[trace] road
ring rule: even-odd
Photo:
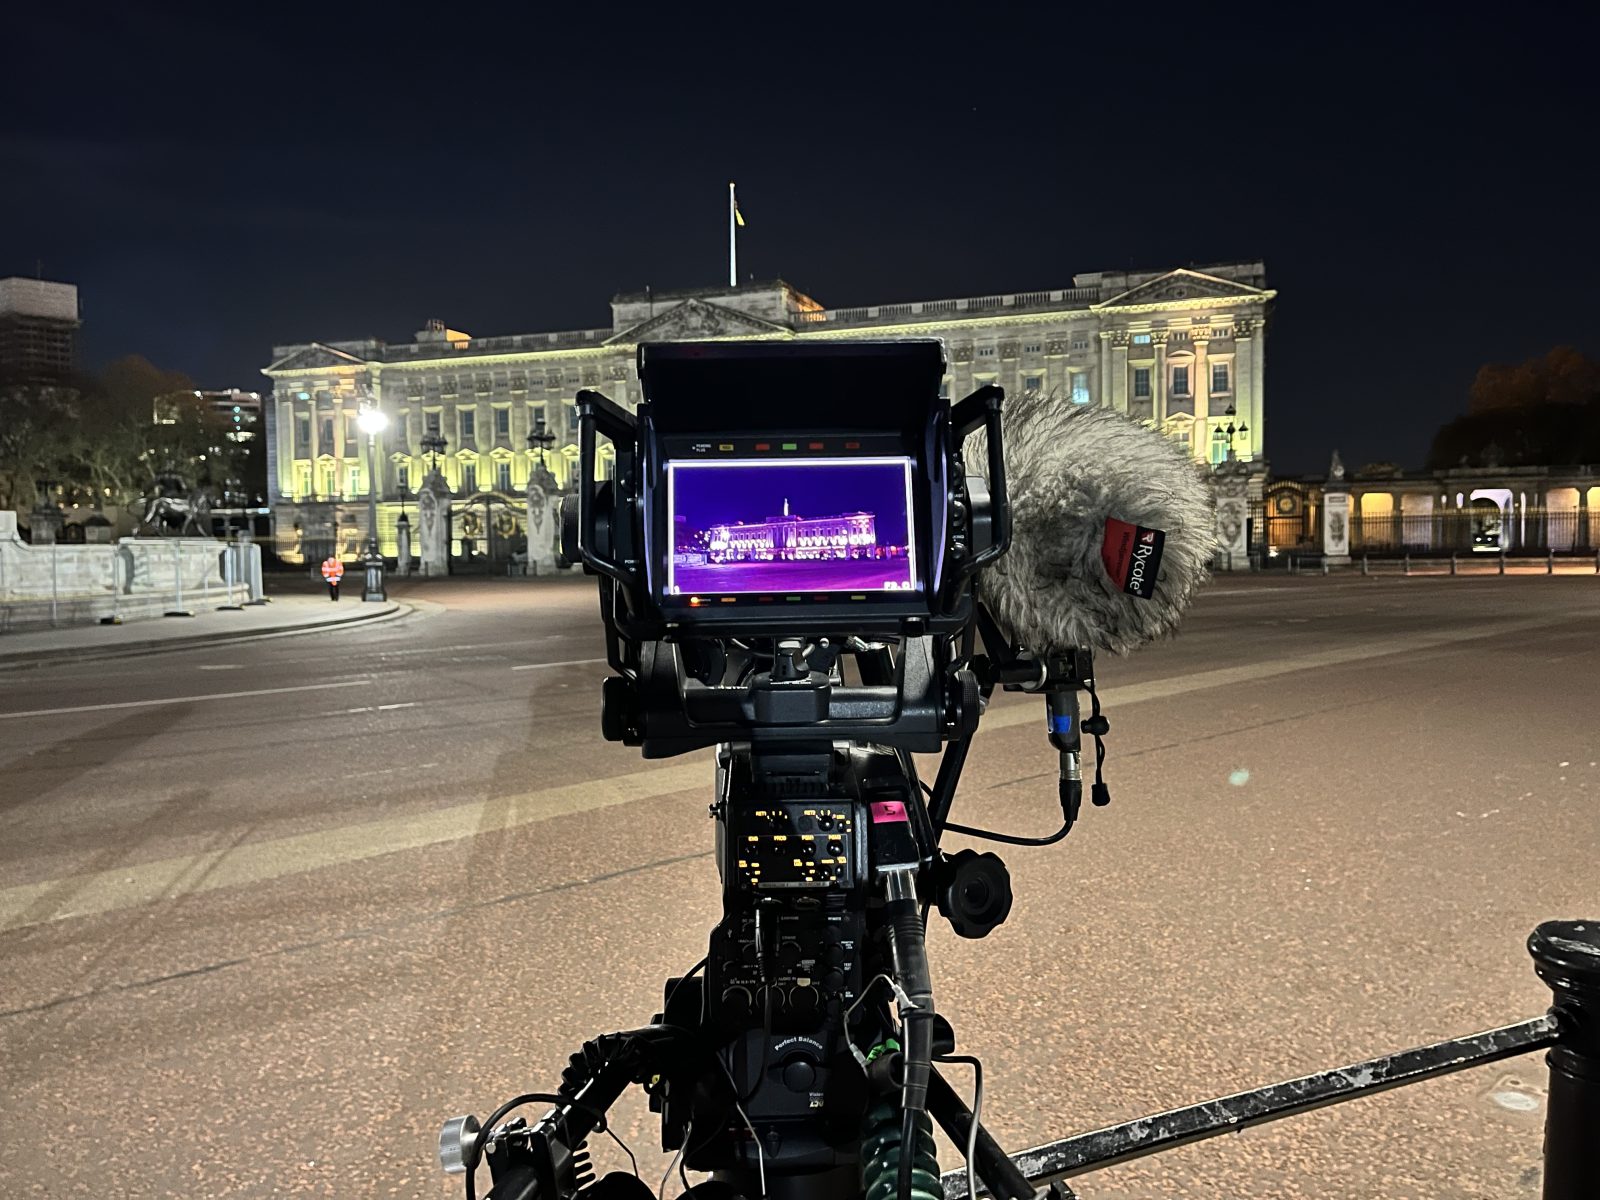
[[[320,634],[0,673],[0,1189],[7,1196],[456,1196],[432,1160],[440,1120],[554,1084],[567,1054],[590,1034],[647,1020],[665,977],[699,959],[718,908],[706,807],[709,753],[651,764],[599,737],[603,645],[589,582],[538,584],[486,581],[414,586],[415,616]],[[964,942],[936,921],[930,949],[941,1008],[988,1067],[986,1118],[1011,1149],[1164,1107],[1538,1014],[1548,1002],[1521,945],[1539,919],[1600,914],[1600,740],[1595,737],[1600,579],[1222,579],[1203,595],[1178,639],[1101,665],[1113,800],[1054,849],[1004,849],[1018,898],[1009,922],[986,941]],[[1537,1195],[1543,1067],[1530,1056],[1078,1179],[1093,1200],[1178,1196],[1499,1198]],[[1053,828],[1054,766],[1033,701],[1007,696],[990,710],[954,818],[1029,833]],[[658,1173],[653,1120],[636,1094],[619,1105],[615,1128]]]

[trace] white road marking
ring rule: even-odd
[[[390,711],[415,707],[417,702],[406,702],[351,708],[344,710],[345,714],[351,714]]]
[[[470,802],[421,814],[401,815],[237,847],[0,889],[0,932],[75,917],[99,914],[226,887],[247,885],[312,870],[501,831],[557,817],[710,786],[709,755],[698,755],[676,766],[645,769],[607,778],[542,789],[517,796]],[[1429,650],[1472,640],[1509,635],[1571,620],[1558,616],[1370,640],[1344,647],[1236,667],[1201,671],[1109,689],[1101,693],[1103,704],[1124,706],[1397,654]],[[1041,723],[1041,711],[1032,704],[1011,704],[986,714],[981,728],[994,729]],[[357,682],[311,686],[351,686]]]
[[[74,706],[5,713],[0,713],[0,720],[6,720],[179,704],[209,702],[232,699],[303,692],[366,685],[372,682],[366,678],[342,681],[262,689]]]
[[[460,804],[424,813],[404,815],[213,851],[0,889],[0,932],[298,874],[307,871],[507,830],[556,817],[710,786],[709,755],[698,755],[682,764],[543,789],[520,795]]]
[[[584,665],[602,664],[608,661],[604,658],[591,658],[589,659],[527,664],[513,666],[510,670],[517,671]]]
[[[197,669],[203,671],[212,671],[235,670],[242,669],[244,664],[211,664],[207,665],[199,665]]]

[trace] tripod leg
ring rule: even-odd
[[[1001,1200],[1034,1200],[1038,1193],[989,1133],[979,1124],[974,1165],[976,1172],[990,1193]],[[959,1149],[966,1146],[972,1122],[972,1113],[935,1066],[931,1075],[928,1094],[928,1111]],[[1070,1189],[1062,1194],[1058,1200],[1072,1200]]]

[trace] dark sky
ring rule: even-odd
[[[911,6],[654,4],[633,15],[618,5],[71,6],[32,3],[7,16],[0,88],[0,275],[35,271],[80,286],[87,365],[136,351],[209,387],[257,386],[274,342],[408,336],[434,315],[479,336],[607,325],[614,291],[716,284],[726,277],[726,181],[736,179],[746,219],[740,273],[785,277],[831,307],[1069,286],[1073,272],[1263,257],[1279,297],[1268,344],[1268,454],[1280,470],[1320,469],[1335,445],[1353,466],[1378,458],[1420,463],[1433,428],[1458,411],[1480,362],[1520,360],[1564,341],[1600,353],[1596,220],[1600,202],[1593,6],[1500,5],[1477,16],[1458,7],[1024,5]]]

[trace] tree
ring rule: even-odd
[[[1478,371],[1469,394],[1468,412],[1443,426],[1435,436],[1427,464],[1432,469],[1446,469],[1461,465],[1565,465],[1600,462],[1600,363],[1569,346],[1559,346],[1539,358],[1515,365],[1487,364]]]

